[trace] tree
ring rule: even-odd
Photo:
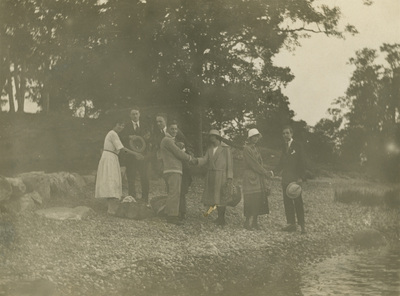
[[[398,139],[399,121],[400,102],[399,91],[400,49],[400,44],[383,44],[380,48],[381,53],[385,54],[386,65],[377,63],[378,51],[371,49],[365,48],[356,52],[356,56],[350,59],[350,64],[355,66],[346,95],[335,100],[334,104],[339,108],[332,109],[332,114],[335,115],[333,123],[343,120],[344,124],[343,129],[334,131],[342,153],[342,157],[348,162],[358,162],[361,154],[366,157],[371,168],[381,168],[390,153],[388,149],[391,145],[400,146],[400,139]],[[337,111],[342,108],[342,112]]]
[[[32,98],[47,109],[49,105],[49,93],[54,91],[52,86],[57,78],[56,72],[63,68],[68,68],[67,62],[73,59],[80,67],[73,70],[75,76],[83,71],[81,62],[82,56],[75,53],[90,51],[90,45],[95,44],[97,28],[99,7],[96,0],[78,1],[80,0],[59,1],[44,0],[40,1],[30,0],[5,0],[0,2],[1,20],[2,27],[0,31],[2,67],[0,79],[1,85],[9,95],[10,108],[12,112],[12,83],[15,87],[18,106],[18,112],[24,112],[24,104],[28,91]],[[65,81],[65,77],[59,77],[59,81]],[[79,89],[79,93],[85,95],[85,92]],[[56,95],[52,103],[56,104]],[[70,106],[67,101],[66,108]]]
[[[145,105],[175,106],[186,119],[186,125],[197,140],[198,153],[201,154],[202,140],[201,133],[206,125],[216,124],[222,127],[235,120],[241,127],[249,116],[258,122],[270,117],[269,112],[278,112],[286,121],[292,118],[288,100],[281,93],[281,89],[294,78],[289,69],[276,67],[272,58],[284,47],[295,48],[300,38],[319,33],[342,38],[344,31],[355,32],[354,27],[339,28],[340,9],[319,4],[309,0],[257,0],[253,1],[237,0],[201,0],[197,1],[181,0],[149,0],[145,1],[111,0],[99,5],[96,0],[70,0],[66,1],[36,0],[3,0],[1,6],[2,39],[6,41],[1,53],[6,68],[13,65],[17,72],[13,73],[19,99],[25,95],[24,87],[35,88],[30,93],[45,110],[68,110],[83,107],[100,111],[134,104]],[[7,80],[2,75],[1,80],[3,87]],[[22,39],[24,46],[17,46]]]
[[[296,43],[299,38],[309,33],[322,33],[335,36],[342,36],[337,27],[340,12],[338,8],[318,7],[311,1],[212,1],[164,1],[157,0],[137,3],[143,7],[140,30],[145,30],[148,37],[136,41],[145,44],[145,54],[136,46],[129,45],[123,49],[143,58],[150,57],[147,66],[150,70],[143,73],[150,74],[147,79],[151,79],[155,88],[167,94],[171,99],[164,102],[177,105],[195,126],[199,147],[201,147],[201,134],[205,114],[210,115],[217,124],[228,123],[233,120],[243,124],[246,114],[260,107],[273,110],[274,104],[268,104],[269,97],[275,98],[280,88],[293,78],[289,69],[282,69],[273,65],[272,58],[284,46],[290,46]],[[115,11],[115,5],[126,7],[126,1],[110,1],[110,12]],[[136,18],[117,18],[133,25],[126,28],[135,27]],[[135,38],[146,34],[135,32]],[[144,85],[152,84],[148,80]],[[223,111],[221,106],[228,106]],[[130,13],[124,10],[122,14]]]

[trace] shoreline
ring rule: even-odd
[[[260,218],[261,231],[250,231],[243,229],[243,203],[227,210],[227,226],[220,228],[212,223],[215,213],[205,219],[202,215],[204,208],[200,203],[203,181],[196,178],[188,194],[188,218],[183,226],[168,225],[162,218],[157,217],[140,221],[123,219],[107,216],[104,205],[90,197],[90,184],[87,190],[88,197],[54,201],[54,205],[88,205],[95,209],[96,215],[81,221],[56,221],[37,216],[34,212],[21,214],[14,223],[16,234],[15,249],[6,249],[2,269],[11,271],[7,274],[1,274],[0,288],[10,289],[14,283],[43,279],[53,284],[57,295],[189,295],[239,295],[250,288],[268,283],[283,285],[292,278],[297,276],[303,265],[319,261],[336,254],[342,254],[354,248],[352,241],[354,234],[361,230],[382,227],[381,223],[390,222],[395,226],[392,215],[386,212],[382,220],[377,219],[388,210],[380,207],[365,207],[354,204],[342,204],[333,201],[333,189],[336,185],[333,179],[320,179],[309,181],[304,185],[307,234],[281,232],[280,227],[284,225],[284,213],[279,180],[271,181],[272,193],[270,200],[271,215]],[[152,180],[152,189],[161,192],[164,183]],[[399,235],[382,228],[391,237],[398,240]]]

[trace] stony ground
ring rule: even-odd
[[[397,226],[398,212],[380,207],[364,207],[354,204],[341,204],[333,201],[333,188],[354,184],[353,180],[315,179],[304,184],[304,203],[308,234],[280,232],[280,228],[285,225],[284,213],[279,180],[271,180],[270,215],[261,217],[261,231],[248,231],[243,229],[243,203],[227,210],[227,226],[221,228],[212,223],[216,213],[207,218],[203,217],[204,208],[200,202],[203,183],[202,179],[195,179],[188,195],[188,216],[184,226],[169,225],[161,218],[157,217],[147,220],[139,221],[115,218],[107,215],[105,204],[92,198],[93,185],[88,185],[86,193],[81,196],[54,200],[46,206],[59,205],[75,206],[88,204],[96,213],[83,221],[56,221],[41,217],[32,212],[5,219],[14,229],[14,241],[7,247],[2,246],[0,273],[0,295],[247,295],[246,291],[256,286],[285,284],[296,275],[301,266],[337,253],[345,252],[351,245],[353,234],[361,229],[374,227],[389,235],[393,235],[393,229]],[[157,196],[164,191],[162,180],[153,180],[151,192]],[[288,285],[288,295],[300,295],[298,288]]]

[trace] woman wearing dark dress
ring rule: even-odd
[[[255,146],[261,137],[261,135],[257,129],[250,129],[248,132],[248,139],[243,151],[244,165],[243,187],[244,199],[244,213],[246,220],[244,227],[249,230],[254,229],[259,229],[258,221],[257,220],[259,215],[269,214],[269,207],[267,197],[268,187],[266,183],[266,178],[270,177],[270,173],[263,166],[262,158],[259,149]]]

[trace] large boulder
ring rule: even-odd
[[[36,211],[36,214],[50,219],[61,220],[81,220],[90,217],[94,212],[91,208],[83,206],[79,206],[74,208],[60,207],[54,207]]]
[[[42,197],[44,201],[48,200],[52,197],[56,196],[59,197],[63,197],[72,195],[82,190],[86,185],[84,178],[79,175],[75,173],[61,172],[46,174],[43,172],[31,172],[29,173],[23,173],[18,176],[26,186],[26,191],[28,192],[37,191]]]
[[[384,246],[388,243],[382,233],[377,230],[373,229],[365,229],[360,231],[359,231],[354,235],[353,240],[354,244],[359,247],[364,248],[379,247]]]
[[[41,196],[35,191],[24,194],[24,195],[19,197],[13,198],[9,200],[3,204],[4,207],[8,212],[17,213],[34,210],[36,206],[35,203],[36,201],[38,204],[38,200],[41,200]]]
[[[50,180],[48,175],[43,172],[28,172],[30,173],[25,173],[21,174],[18,176],[23,182],[26,186],[26,191],[28,192],[37,191],[44,200],[49,200],[51,197],[51,189],[50,184],[51,186]]]
[[[25,194],[26,190],[26,186],[21,178],[6,178],[7,180],[10,184],[12,188],[12,197],[19,197]]]
[[[9,200],[12,194],[12,188],[6,177],[0,176],[0,202],[3,202]]]

